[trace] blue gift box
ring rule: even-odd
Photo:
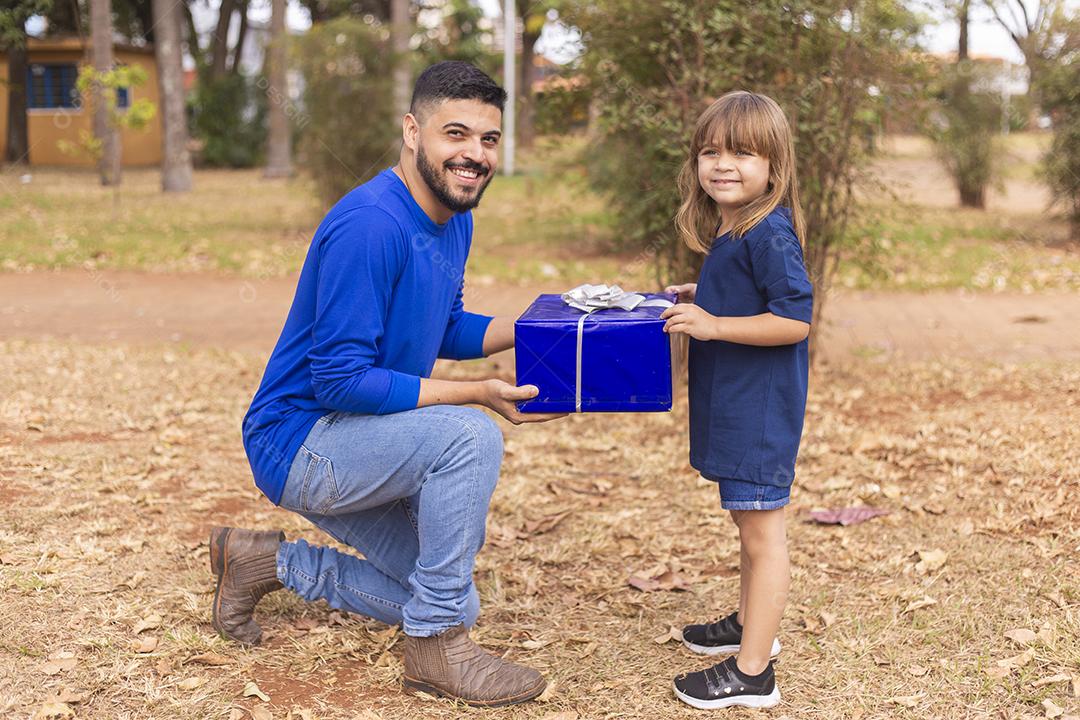
[[[538,397],[518,404],[521,412],[640,412],[669,411],[672,405],[672,360],[669,336],[663,332],[662,307],[639,307],[629,311],[618,308],[596,310],[587,314],[565,303],[559,294],[543,294],[515,321],[516,382],[519,386],[531,384],[539,388]],[[659,298],[674,300],[673,295],[644,295],[648,299]]]

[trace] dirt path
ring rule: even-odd
[[[157,275],[129,272],[67,271],[54,273],[0,274],[0,339],[45,337],[93,342],[142,343],[173,342],[217,347],[264,355],[271,349],[283,324],[295,286],[295,277],[254,280],[213,275]],[[938,292],[925,294],[845,292],[832,295],[828,300],[824,350],[826,359],[839,360],[852,356],[883,355],[923,359],[945,356],[1015,361],[1041,359],[1080,360],[1080,335],[1073,331],[1080,312],[1080,293],[1027,295],[1017,293],[981,294]],[[519,312],[537,293],[563,290],[561,283],[544,286],[494,286],[469,289],[466,305],[477,312]]]

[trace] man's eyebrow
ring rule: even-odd
[[[472,130],[468,126],[460,122],[452,121],[443,125],[442,129],[459,128],[467,132]],[[492,135],[501,136],[501,131],[497,129],[493,129],[482,134],[487,135]]]

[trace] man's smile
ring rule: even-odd
[[[487,171],[482,167],[474,167],[463,165],[446,165],[447,169],[464,184],[468,186],[475,186],[479,185],[480,180],[487,175]]]

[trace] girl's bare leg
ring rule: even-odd
[[[740,670],[747,675],[758,675],[768,667],[773,639],[777,636],[790,585],[790,566],[786,543],[784,508],[763,511],[738,511],[736,522],[739,528],[742,561],[749,561],[741,569],[740,578],[743,633],[737,664]]]
[[[747,605],[747,597],[749,589],[749,573],[750,561],[744,545],[740,542],[740,593],[739,602],[737,610],[737,621],[741,626],[745,621],[745,609]],[[729,511],[737,527],[741,514],[748,511]]]

